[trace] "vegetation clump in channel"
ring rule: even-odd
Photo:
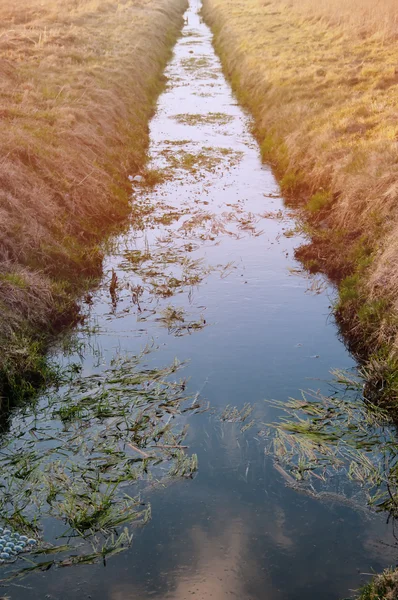
[[[49,554],[54,555],[50,563],[60,566],[94,561],[121,551],[130,545],[132,537],[127,526],[132,523],[143,523],[150,518],[150,507],[143,499],[146,487],[166,482],[170,477],[191,477],[197,468],[197,456],[187,454],[187,446],[182,444],[186,431],[182,415],[201,408],[196,397],[188,397],[185,381],[174,379],[180,366],[178,361],[166,368],[151,368],[143,362],[149,350],[145,350],[141,356],[118,357],[102,372],[82,377],[77,366],[71,365],[70,374],[59,391],[50,390],[34,404],[20,409],[15,415],[9,430],[1,439],[0,522],[39,540],[36,559]],[[36,569],[44,568],[41,560],[31,563],[27,571],[19,567],[25,555],[20,555],[16,568],[5,574],[8,579]],[[62,546],[54,546],[48,539],[56,530],[56,538],[66,541]]]
[[[369,383],[385,406],[396,407],[398,398],[397,360],[398,320],[398,280],[395,267],[398,259],[397,230],[398,226],[396,144],[397,131],[395,113],[398,89],[396,36],[398,19],[397,4],[391,0],[384,0],[376,5],[369,0],[361,2],[337,0],[321,3],[310,0],[205,0],[203,14],[213,30],[215,45],[222,59],[224,69],[240,99],[254,115],[256,132],[264,160],[272,164],[279,178],[284,195],[292,202],[301,201],[310,243],[298,249],[297,255],[313,271],[324,270],[340,284],[340,295],[336,314],[355,351],[368,362]]]
[[[346,505],[367,516],[363,505],[365,498],[369,508],[377,512],[387,512],[389,521],[398,519],[398,448],[395,426],[387,412],[363,398],[362,382],[346,373],[336,373],[336,388],[329,396],[318,392],[302,393],[302,397],[284,402],[272,401],[272,405],[282,411],[281,419],[266,428],[264,433],[268,441],[267,450],[274,458],[274,465],[289,487],[318,500]],[[371,580],[359,593],[358,600],[382,600],[396,598],[398,577],[397,570],[388,570]]]
[[[75,319],[77,315],[74,299],[88,277],[97,277],[101,271],[102,253],[97,244],[114,225],[126,219],[130,210],[128,176],[140,170],[145,163],[148,140],[148,122],[162,84],[162,72],[182,22],[185,0],[106,1],[100,0],[28,0],[22,3],[4,2],[0,9],[0,246],[0,341],[3,351],[0,361],[0,379],[4,395],[11,396],[17,389],[29,393],[31,383],[48,380],[51,375],[42,359],[46,343],[38,332],[50,332],[59,325]]]

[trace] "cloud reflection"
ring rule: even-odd
[[[258,590],[260,576],[264,600],[274,600],[279,595],[264,571],[259,575],[259,566],[249,550],[250,539],[241,519],[235,519],[220,533],[215,533],[195,525],[188,533],[190,539],[193,559],[191,565],[179,568],[169,575],[169,588],[162,593],[157,592],[151,597],[172,600],[187,600],[193,598],[197,600],[229,600],[233,598],[244,598],[248,600],[258,596],[250,594],[250,588]],[[144,591],[140,591],[129,585],[117,586],[112,587],[110,595],[111,600],[142,600],[149,597]]]

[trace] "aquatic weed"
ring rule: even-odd
[[[388,412],[366,400],[362,395],[363,385],[361,380],[344,373],[335,371],[337,387],[335,392],[327,396],[318,391],[303,392],[300,399],[290,399],[286,402],[272,401],[268,403],[282,411],[282,415],[278,421],[269,425],[264,431],[268,442],[267,451],[274,456],[279,466],[283,465],[287,469],[286,478],[298,483],[298,489],[305,489],[306,485],[322,482],[327,485],[331,477],[338,473],[345,475],[348,480],[360,485],[361,489],[365,492],[369,506],[378,510],[387,511],[392,517],[398,517],[398,447],[395,430]]]
[[[174,379],[182,364],[177,361],[165,368],[151,368],[142,362],[150,349],[146,349],[140,356],[117,356],[104,372],[83,376],[78,374],[59,391],[53,390],[41,398],[38,404],[20,410],[1,446],[1,475],[0,520],[40,535],[44,521],[55,519],[67,526],[60,537],[82,540],[85,548],[101,536],[105,545],[120,527],[128,524],[145,522],[151,513],[138,494],[130,495],[137,484],[142,491],[144,482],[178,476],[187,477],[197,469],[197,458],[186,454],[186,447],[181,445],[187,430],[174,419],[183,412],[197,410],[199,406],[196,398],[190,404],[184,380]],[[161,464],[168,466],[166,472]]]

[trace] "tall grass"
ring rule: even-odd
[[[186,0],[29,0],[18,2],[1,0],[0,5],[0,342],[3,347],[15,344],[25,330],[45,326],[74,308],[70,295],[78,274],[95,274],[100,271],[101,253],[95,244],[112,225],[125,218],[129,211],[127,176],[141,168],[145,160],[148,137],[148,121],[162,83],[161,74],[182,20]],[[0,372],[4,364],[4,355],[0,360]]]
[[[381,0],[377,1],[373,0],[324,0],[320,2],[316,0],[285,0],[286,7],[291,8],[310,18],[316,18],[320,17],[327,23],[334,25],[339,25],[349,29],[356,34],[363,36],[373,33],[380,33],[387,36],[398,37],[398,6],[395,0]]]
[[[215,33],[215,43],[231,81],[241,100],[254,114],[256,131],[264,159],[272,164],[280,177],[283,193],[292,200],[302,199],[315,243],[299,252],[311,268],[325,270],[344,286],[350,281],[350,294],[343,293],[338,308],[339,318],[360,352],[383,358],[372,374],[378,387],[386,394],[387,372],[396,361],[398,346],[398,181],[396,106],[398,102],[398,49],[395,39],[398,5],[390,0],[374,3],[367,0],[332,0],[320,3],[311,0],[204,0],[204,15]],[[397,387],[393,392],[394,402],[398,397]]]

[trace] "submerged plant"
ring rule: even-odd
[[[161,316],[157,320],[167,328],[169,333],[180,336],[202,329],[206,326],[206,322],[203,317],[195,321],[187,319],[186,311],[181,307],[176,307],[169,305],[161,312]]]
[[[181,113],[174,115],[174,119],[179,123],[194,126],[206,124],[225,125],[229,123],[234,120],[234,116],[225,113],[217,112],[210,112],[206,114]]]
[[[115,536],[119,527],[133,522],[142,524],[150,517],[150,507],[142,502],[140,495],[146,482],[178,476],[191,476],[197,468],[197,455],[189,456],[185,453],[187,447],[181,445],[187,430],[174,419],[183,412],[199,408],[196,399],[191,404],[185,389],[185,381],[173,379],[181,365],[176,361],[167,368],[150,368],[142,363],[147,350],[139,356],[117,357],[105,371],[75,378],[59,391],[49,392],[34,406],[24,408],[16,415],[10,430],[1,442],[0,513],[1,521],[38,537],[45,537],[46,525],[56,520],[64,524],[63,531],[57,526],[61,538],[80,539],[83,543],[79,556],[87,556],[86,545],[97,548],[94,554],[112,553],[122,546],[126,547],[126,536],[115,545]],[[102,551],[97,551],[101,538]],[[42,542],[40,550],[48,546]]]
[[[245,403],[242,407],[227,405],[223,410],[219,416],[220,421],[223,423],[240,424],[240,432],[243,433],[252,427],[255,423],[254,419],[248,420],[254,410],[254,406],[249,403]]]
[[[291,399],[286,402],[272,401],[271,404],[281,410],[286,416],[280,418],[279,422],[271,424],[265,432],[269,440],[268,451],[274,455],[277,467],[284,475],[289,484],[296,484],[303,489],[309,486],[315,492],[313,485],[327,484],[332,476],[338,473],[344,473],[348,479],[357,483],[366,493],[368,504],[378,510],[388,511],[391,516],[398,517],[398,446],[395,429],[387,412],[365,400],[361,393],[362,386],[361,382],[336,372],[338,382],[344,385],[344,393],[339,389],[328,397],[318,392],[302,393],[301,399]]]

